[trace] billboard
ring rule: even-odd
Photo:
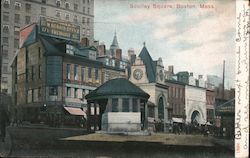
[[[40,17],[40,25],[39,30],[40,34],[47,35],[45,36],[50,36],[63,39],[69,40],[80,41],[80,26],[78,25],[76,25],[67,21],[63,21],[54,19],[49,17]]]

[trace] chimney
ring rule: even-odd
[[[193,72],[190,72],[190,76],[193,76]]]
[[[130,61],[131,65],[135,63],[136,58],[136,54],[132,54],[131,57]]]
[[[135,54],[133,47],[132,49],[131,47],[128,51],[128,59],[131,63],[131,56]]]
[[[120,49],[116,49],[115,56],[115,58],[121,60],[122,58],[122,50]]]
[[[171,65],[169,66],[168,67],[168,71],[172,74],[174,74],[174,67],[175,66]]]
[[[103,56],[106,55],[106,46],[103,44],[99,45],[98,48],[99,56]]]
[[[203,75],[198,75],[198,79],[202,79],[203,77]]]
[[[80,43],[82,47],[88,47],[89,46],[89,42],[88,38],[84,37],[86,38],[82,38]]]

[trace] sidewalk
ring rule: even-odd
[[[3,143],[1,139],[0,141],[0,157],[6,157],[10,154],[12,145],[11,139],[8,131],[7,131],[5,140]]]

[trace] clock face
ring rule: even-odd
[[[161,69],[159,73],[160,79],[162,81],[164,77],[163,71]]]
[[[135,71],[134,69],[133,75],[135,79],[140,80],[141,79],[143,75],[143,71],[140,69],[136,69]]]

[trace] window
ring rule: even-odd
[[[76,4],[74,4],[74,10],[77,11],[78,9],[78,5]]]
[[[9,38],[7,37],[3,37],[3,43],[8,44],[9,42]]]
[[[31,4],[26,3],[25,6],[26,13],[27,11],[29,13],[31,10]]]
[[[65,8],[68,9],[70,8],[70,6],[69,2],[66,2],[65,4]]]
[[[28,96],[27,100],[29,104],[30,103],[33,101],[33,90],[31,89],[32,90],[28,90],[28,95],[27,98]]]
[[[113,98],[112,101],[112,112],[118,112],[118,98]]]
[[[9,25],[3,25],[3,32],[5,33],[9,33]]]
[[[90,19],[88,17],[87,19],[87,25],[91,24],[90,23]]]
[[[19,48],[19,39],[14,39],[14,48]]]
[[[67,64],[66,72],[67,76],[67,79],[70,79],[70,64]]]
[[[92,68],[90,66],[88,69],[88,78],[90,79],[92,77],[91,74]]]
[[[30,24],[31,20],[31,17],[29,16],[25,16],[25,22],[26,24]]]
[[[129,112],[129,99],[127,98],[123,98],[122,101],[122,112]]]
[[[8,73],[8,64],[2,64],[2,67],[3,73]]]
[[[41,56],[41,49],[42,48],[38,47],[38,57],[40,60]]]
[[[9,8],[10,2],[10,0],[4,0],[3,6],[6,8]]]
[[[42,75],[42,65],[39,65],[39,79],[41,79]]]
[[[82,24],[85,24],[85,17],[82,17]]]
[[[74,18],[74,22],[76,22],[77,24],[78,20],[77,15],[75,15]]]
[[[4,12],[3,17],[3,21],[4,21],[8,22],[9,20],[9,13],[8,12]]]
[[[31,80],[33,80],[35,75],[34,76],[35,72],[35,69],[33,65],[31,68]]]
[[[15,8],[16,10],[20,10],[21,7],[21,3],[17,2],[15,2]]]
[[[71,97],[71,88],[69,87],[67,87],[67,96],[70,97]]]
[[[61,14],[60,11],[57,10],[56,13],[56,17],[60,18]]]
[[[46,15],[46,8],[45,7],[41,7],[41,15]]]
[[[65,15],[66,20],[69,20],[70,16],[67,12]]]
[[[49,87],[49,95],[52,96],[57,96],[58,94],[58,88],[55,86],[51,87]]]
[[[61,3],[61,1],[60,0],[56,0],[56,6],[59,7],[60,7]]]
[[[86,98],[85,97],[85,89],[82,89],[82,99]]]
[[[16,23],[20,23],[20,14],[15,14],[14,21]]]
[[[84,6],[83,8],[83,13],[87,12],[86,11],[86,8]]]
[[[90,0],[87,0],[88,4],[90,3]]]
[[[82,3],[85,4],[85,0],[82,0]]]
[[[75,48],[71,45],[67,44],[66,47],[66,53],[68,54],[72,54],[73,56]]]
[[[138,100],[139,99],[133,98],[132,103],[132,111],[134,112],[138,112]]]
[[[95,71],[95,80],[98,80],[99,77],[98,72],[98,68],[96,68]]]
[[[42,94],[41,93],[41,87],[39,87],[38,90],[38,99],[39,97],[40,98]],[[41,99],[39,99],[39,100],[40,100]]]
[[[85,73],[84,69],[86,68],[82,67],[81,70],[81,78],[83,82],[84,80],[84,71]]]
[[[19,36],[20,27],[15,26],[14,29],[14,34],[15,36]]]
[[[78,98],[78,89],[76,87],[74,90],[74,98]]]
[[[46,0],[42,0],[42,3],[45,4],[46,4]]]
[[[86,13],[90,14],[90,8],[88,8],[88,12]]]
[[[3,52],[3,57],[4,59],[8,59],[8,50],[4,49]]]
[[[2,83],[8,83],[8,78],[6,77],[2,77]]]
[[[78,65],[74,65],[74,79],[77,80],[78,80]]]

